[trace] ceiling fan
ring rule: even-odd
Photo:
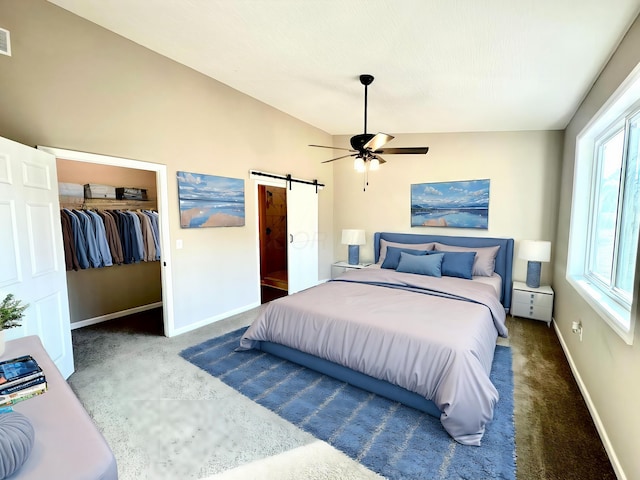
[[[393,139],[393,136],[383,133],[371,134],[367,132],[367,100],[368,86],[373,82],[374,78],[371,74],[363,74],[359,77],[361,84],[365,86],[364,107],[364,133],[353,136],[350,140],[351,149],[318,145],[308,145],[313,147],[328,148],[338,150],[344,150],[351,153],[321,162],[327,163],[349,157],[355,157],[354,167],[357,171],[364,172],[367,170],[367,162],[370,170],[377,170],[379,165],[386,162],[380,155],[383,154],[390,155],[403,154],[427,154],[429,147],[412,147],[380,148]]]

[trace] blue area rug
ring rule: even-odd
[[[256,402],[273,411],[293,424],[335,447],[370,469],[389,479],[471,479],[475,480],[494,479],[514,480],[516,471],[513,413],[513,377],[511,363],[511,350],[507,347],[497,346],[491,378],[500,394],[493,421],[488,425],[480,447],[466,446],[456,443],[444,430],[439,419],[344,383],[264,352],[257,351],[235,352],[244,328],[184,350],[181,356]]]

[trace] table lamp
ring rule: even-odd
[[[540,284],[541,262],[550,262],[551,241],[542,241],[524,240],[520,242],[519,257],[520,258],[528,261],[527,269],[526,286],[533,288],[538,288]]]
[[[341,243],[349,246],[348,249],[348,263],[351,265],[357,265],[359,262],[359,246],[366,244],[365,237],[365,231],[357,229],[343,229],[342,232],[342,239]]]

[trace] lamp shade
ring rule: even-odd
[[[518,257],[524,260],[542,262],[550,262],[551,242],[547,241],[522,240],[520,244]]]
[[[347,245],[363,245],[366,243],[365,238],[365,231],[357,229],[343,229],[342,232],[342,239],[341,243]]]

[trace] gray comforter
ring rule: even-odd
[[[434,402],[441,412],[441,422],[449,434],[461,444],[479,445],[487,423],[491,420],[498,393],[489,378],[497,336],[506,336],[505,311],[491,286],[457,278],[447,277],[438,278],[397,272],[392,270],[372,268],[347,272],[338,279],[269,303],[241,338],[240,347],[246,349],[254,348],[259,340],[274,342],[317,356],[415,392]]]

